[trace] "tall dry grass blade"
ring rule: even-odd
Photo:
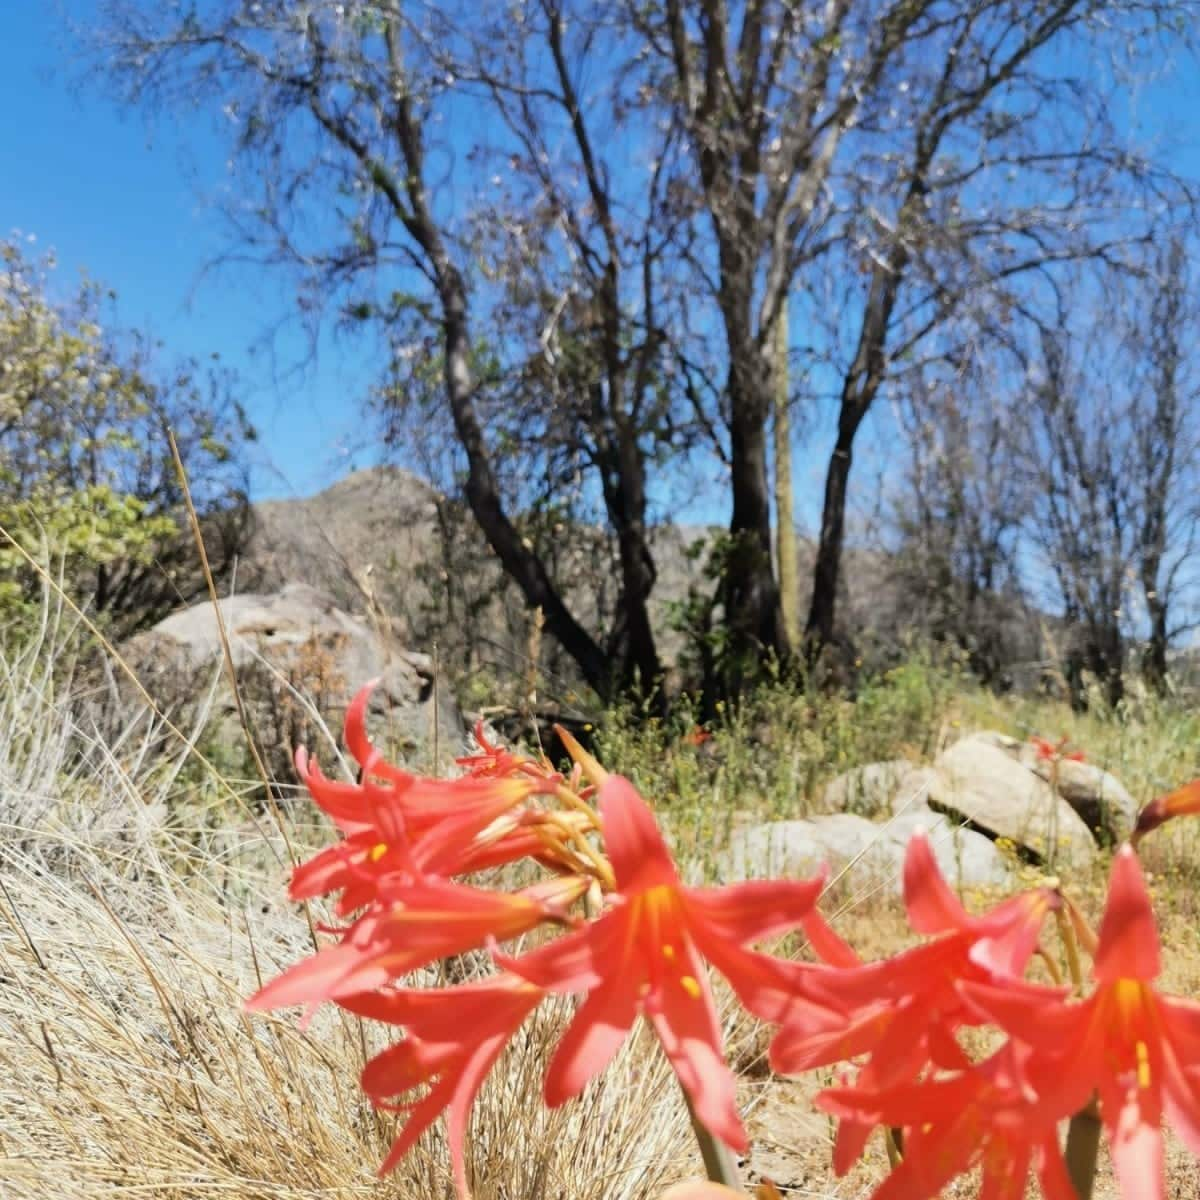
[[[257,816],[226,778],[183,731],[163,713],[132,667],[98,626],[75,602],[49,573],[1,523],[0,535],[24,560],[42,582],[87,630],[109,659],[129,681],[148,710],[183,746],[189,758],[198,763],[252,823],[276,860],[282,862],[280,855],[260,825]]]
[[[293,864],[298,860],[276,801],[272,781],[254,735],[242,695],[224,617],[206,549],[198,514],[192,499],[187,473],[179,451],[173,430],[168,429],[167,434],[190,525],[216,621],[223,657],[238,718],[254,763],[262,781],[267,804],[277,825]]]

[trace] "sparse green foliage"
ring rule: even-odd
[[[17,543],[62,579],[69,592],[125,631],[157,616],[161,609],[194,589],[185,577],[196,568],[174,550],[181,542],[181,496],[167,441],[167,428],[174,428],[203,516],[228,515],[242,508],[243,494],[236,456],[236,443],[251,433],[239,409],[228,399],[226,379],[188,364],[166,375],[155,369],[150,346],[141,338],[117,336],[103,321],[110,294],[86,278],[69,301],[58,302],[50,293],[51,260],[31,261],[16,241],[0,242],[0,524]],[[37,608],[41,587],[20,551],[5,538],[0,546],[0,619],[23,621]],[[228,556],[223,536],[218,547],[217,566]]]

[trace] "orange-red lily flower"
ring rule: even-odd
[[[500,975],[450,988],[428,989],[391,989],[342,999],[341,1006],[364,1017],[404,1026],[405,1038],[372,1058],[363,1070],[362,1087],[375,1105],[407,1112],[407,1119],[378,1172],[383,1176],[395,1167],[443,1110],[454,1179],[461,1197],[469,1196],[463,1147],[471,1106],[486,1077],[514,1033],[543,998],[544,991],[512,975]],[[422,1097],[397,1100],[425,1087],[430,1090]]]
[[[548,921],[567,922],[569,907],[584,894],[590,882],[586,877],[570,876],[541,883],[512,894],[493,892],[435,879],[416,880],[398,892],[392,903],[373,906],[346,931],[342,940],[288,969],[247,1001],[247,1009],[262,1010],[300,1004],[310,1006],[375,989],[427,964],[480,947],[487,943],[512,939]]]
[[[347,710],[344,740],[363,768],[361,781],[353,784],[327,779],[302,748],[296,752],[296,767],[314,800],[336,823],[346,838],[295,869],[290,890],[294,900],[342,891],[336,910],[343,916],[384,896],[385,885],[403,887],[420,875],[454,876],[517,859],[537,847],[537,838],[513,836],[525,821],[536,825],[542,815],[520,806],[535,793],[552,790],[560,776],[551,774],[541,778],[492,775],[446,780],[417,777],[385,761],[371,743],[364,727],[371,685],[360,690]]]
[[[1006,987],[964,984],[964,993],[983,1014],[1035,1051],[1029,1074],[1042,1108],[1058,1118],[1073,1115],[1098,1094],[1101,1116],[1108,1133],[1114,1165],[1124,1194],[1154,1200],[1164,1196],[1161,1124],[1164,1116],[1193,1153],[1200,1153],[1200,1004],[1165,996],[1151,986],[1160,973],[1160,943],[1142,872],[1134,851],[1126,845],[1116,855],[1093,967],[1096,990],[1081,1003],[1064,1003],[1061,991],[1016,983]]]
[[[1134,832],[1131,839],[1135,844],[1144,836],[1168,820],[1175,817],[1200,814],[1200,779],[1162,796],[1158,797],[1142,809],[1138,816]]]
[[[953,1178],[977,1166],[981,1168],[980,1196],[995,1200],[1024,1200],[1030,1169],[1036,1173],[1046,1200],[1077,1200],[1058,1145],[1057,1122],[1032,1103],[1025,1080],[1025,1062],[1029,1052],[1010,1043],[986,1061],[957,1075],[902,1085],[885,1091],[840,1087],[827,1089],[817,1096],[816,1104],[845,1122],[868,1128],[880,1125],[903,1130],[904,1159],[873,1193],[872,1200],[927,1200],[940,1194]]]
[[[544,756],[535,759],[526,755],[515,754],[506,747],[488,740],[482,719],[474,725],[473,735],[478,749],[474,753],[458,757],[455,762],[468,776],[492,778],[528,776],[553,781],[562,781],[562,775],[553,768]]]
[[[879,962],[836,970],[810,969],[804,983],[807,996],[825,1004],[824,1010],[802,1005],[784,1016],[769,1052],[773,1069],[788,1075],[865,1056],[858,1085],[877,1092],[913,1082],[929,1063],[942,1070],[962,1070],[970,1064],[954,1036],[961,1025],[982,1023],[957,990],[963,980],[989,981],[1020,976],[1033,953],[1046,915],[1060,902],[1057,894],[1046,888],[1014,897],[981,917],[970,917],[946,884],[926,835],[918,831],[910,841],[904,867],[904,891],[909,923],[916,932],[934,936],[934,940]],[[840,1127],[833,1157],[836,1172],[845,1173],[860,1155],[872,1127],[848,1118]]]
[[[720,1027],[703,963],[705,958],[726,976],[739,997],[751,1011],[777,1013],[782,1005],[800,1003],[786,994],[787,983],[777,959],[746,949],[745,944],[804,925],[822,888],[823,877],[801,882],[754,882],[713,889],[685,888],[649,809],[628,780],[610,775],[598,790],[605,848],[614,870],[618,890],[608,911],[584,928],[502,965],[538,986],[554,992],[589,992],[551,1060],[545,1084],[546,1103],[554,1107],[573,1097],[610,1062],[640,1011],[649,1019],[703,1126],[735,1148],[746,1148],[746,1136],[735,1106],[735,1082],[723,1055]]]
[[[1080,751],[1068,751],[1069,740],[1064,736],[1055,742],[1039,736],[1032,736],[1029,740],[1035,751],[1038,758],[1047,761],[1068,761],[1081,762],[1086,761],[1084,753]]]

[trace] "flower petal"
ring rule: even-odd
[[[679,886],[678,875],[669,851],[649,807],[629,781],[621,776],[609,775],[599,790],[599,804],[606,853],[613,867],[618,890],[627,895],[656,886]]]
[[[999,985],[970,982],[959,983],[958,990],[970,1008],[1014,1037],[1038,1049],[1049,1051],[1063,1048],[1067,1040],[1081,1035],[1088,1025],[1092,1006],[1090,1001],[1080,1004],[1065,1004],[1069,989],[1043,987],[1012,980]]]
[[[971,928],[977,937],[968,954],[972,962],[995,975],[1021,977],[1034,953],[1047,915],[1061,906],[1061,896],[1050,888],[1041,888],[1017,895],[1001,904],[982,917],[971,920]]]
[[[1160,941],[1143,874],[1135,851],[1127,845],[1119,850],[1114,860],[1106,905],[1100,928],[1093,970],[1094,978],[1100,982],[1113,982],[1121,978],[1151,981],[1161,973]]]
[[[1174,817],[1200,813],[1200,780],[1196,780],[1168,794],[1158,797],[1144,807],[1138,816],[1133,836],[1135,842],[1166,821]]]
[[[689,926],[704,924],[717,936],[740,943],[763,940],[799,927],[808,919],[826,881],[822,875],[806,881],[751,881],[717,888],[683,889],[684,904]]]
[[[634,991],[619,973],[615,973],[589,994],[561,1039],[550,1062],[545,1079],[544,1094],[546,1104],[553,1108],[579,1095],[590,1080],[608,1065],[624,1040],[636,1018],[638,1007]]]
[[[410,1109],[403,1126],[378,1170],[378,1175],[382,1177],[393,1171],[416,1144],[420,1137],[433,1123],[449,1103],[452,1093],[452,1082],[448,1080],[437,1085],[423,1098]]]
[[[736,1108],[736,1083],[723,1055],[720,1024],[702,965],[691,950],[684,950],[672,962],[673,970],[664,972],[656,989],[645,1001],[645,1008],[665,1053],[691,1102],[697,1118],[704,1127],[735,1150],[742,1151],[748,1149],[748,1140]]]
[[[1142,1101],[1149,1099],[1144,1091],[1134,1091],[1131,1097],[1120,1096],[1118,1088],[1114,1087],[1101,1092],[1101,1110],[1108,1132],[1113,1165],[1124,1196],[1137,1196],[1141,1200],[1165,1200],[1163,1141],[1158,1105],[1154,1104],[1150,1113],[1144,1112]]]
[[[903,871],[903,886],[905,903],[909,922],[914,931],[931,935],[963,929],[970,923],[968,915],[945,881],[925,831],[918,829],[909,840]]]
[[[493,957],[500,967],[548,991],[559,993],[589,991],[602,985],[607,977],[619,969],[628,970],[627,956],[630,952],[631,936],[627,911],[620,906],[577,931],[564,935],[536,949],[515,957],[493,952]]]
[[[818,910],[814,909],[801,925],[813,951],[822,962],[834,967],[851,968],[862,965],[862,959],[831,927]]]

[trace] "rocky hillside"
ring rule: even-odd
[[[360,470],[310,498],[260,503],[256,508],[256,525],[238,590],[271,593],[291,583],[311,584],[349,612],[386,617],[407,647],[427,651],[436,639],[445,662],[471,671],[485,667],[499,674],[525,670],[531,621],[520,594],[504,579],[495,559],[468,514],[415,475],[393,466]],[[850,634],[869,650],[898,645],[914,627],[914,614],[887,554],[851,549],[847,556],[847,585],[841,609]],[[552,545],[549,565],[562,584],[573,609],[588,626],[596,627],[598,614],[611,612],[616,596],[615,572],[598,532],[585,529]],[[707,590],[702,557],[689,556],[688,548],[714,531],[698,527],[660,526],[654,539],[659,575],[653,603],[665,659],[672,661],[683,642],[672,628],[671,611],[693,588]],[[542,646],[542,666],[569,679],[573,673],[552,645]],[[813,555],[813,543],[801,537],[798,542],[801,579],[806,580]],[[1037,657],[1037,630],[1025,621],[1028,656]],[[1012,614],[1019,632],[1024,619]]]

